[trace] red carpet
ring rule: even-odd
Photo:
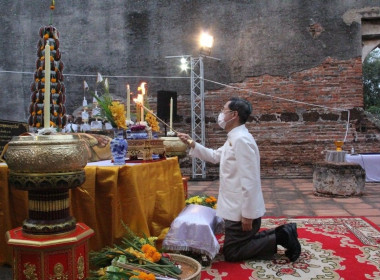
[[[263,218],[262,223],[262,228],[272,228],[284,223],[293,222],[297,223],[299,239],[302,249],[300,258],[294,263],[289,262],[281,249],[274,259],[265,261],[257,260],[251,260],[235,263],[224,262],[223,256],[219,253],[210,266],[202,270],[201,279],[206,280],[218,279],[222,280],[265,279],[277,280],[296,279],[300,280],[313,279],[343,279],[347,280],[380,279],[380,228],[363,217],[302,217],[293,219],[281,218]],[[224,235],[217,237],[222,245]]]

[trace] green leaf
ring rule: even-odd
[[[117,127],[117,126],[113,118],[112,113],[109,108],[109,107],[112,103],[112,98],[110,94],[108,93],[103,94],[101,97],[96,96],[95,93],[91,92],[90,93],[98,102],[101,109],[101,117],[105,118],[108,122],[109,121],[112,126],[113,127]]]

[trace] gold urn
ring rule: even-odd
[[[163,143],[165,147],[166,155],[171,156],[176,156],[181,157],[186,156],[187,145],[182,142],[179,137],[161,137],[159,138],[163,140]]]
[[[88,155],[85,142],[75,135],[37,135],[33,136],[21,136],[15,137],[8,143],[8,147],[5,155],[5,159],[9,169],[9,186],[18,189],[28,191],[28,217],[23,224],[23,232],[29,234],[42,235],[55,234],[72,231],[76,226],[76,222],[74,218],[70,216],[69,189],[75,188],[83,184],[85,180],[85,173],[84,168],[87,163]]]

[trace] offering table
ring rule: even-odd
[[[158,236],[163,239],[172,222],[185,206],[182,177],[177,158],[169,158],[145,163],[126,164],[125,166],[114,166],[108,161],[90,163],[85,168],[86,180],[83,185],[70,192],[72,214],[78,222],[82,222],[94,230],[95,234],[89,241],[90,250],[98,250],[104,247],[118,242],[123,236],[125,232],[121,220],[136,233],[151,236]],[[0,164],[0,263],[11,263],[11,248],[6,244],[5,235],[6,231],[19,226],[27,217],[28,212],[26,192],[8,188],[8,169],[6,164]]]
[[[365,170],[366,174],[366,182],[380,182],[380,154],[376,153],[370,153],[368,154],[350,154],[352,155],[347,154],[345,157],[345,161],[348,162],[360,164],[363,169]]]

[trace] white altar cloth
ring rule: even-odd
[[[112,160],[105,160],[103,161],[89,162],[88,161],[87,166],[117,166],[121,167],[123,165],[119,166],[121,165],[115,165],[110,161]],[[127,163],[124,165],[130,165],[128,166],[143,164],[141,163]]]
[[[224,220],[216,216],[216,211],[212,208],[200,205],[190,204],[184,209],[172,223],[170,229],[163,242],[163,249],[179,251],[189,251],[207,255],[211,259],[213,259],[219,251],[220,247],[214,233],[219,231],[224,226]]]
[[[351,155],[347,154],[345,158],[346,162],[356,163],[360,164],[365,171],[366,173],[366,182],[380,182],[380,154],[359,154]]]

